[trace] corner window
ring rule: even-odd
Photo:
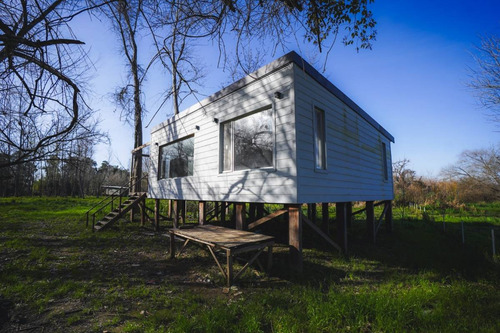
[[[326,145],[325,122],[325,112],[315,106],[314,111],[314,130],[315,142],[314,140],[315,145],[314,149],[315,157],[315,165],[316,169],[326,170]]]
[[[178,177],[193,176],[194,148],[194,138],[192,136],[160,147],[159,158],[159,179],[173,178]]]
[[[273,116],[272,108],[270,108],[221,124],[221,171],[234,171],[270,167],[274,167],[274,133]]]
[[[384,180],[387,181],[388,179],[388,170],[387,155],[387,151],[386,144],[382,142],[382,156],[383,168],[383,172]]]

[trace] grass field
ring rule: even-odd
[[[103,232],[93,233],[84,226],[83,213],[98,199],[51,198],[2,198],[0,202],[0,332],[190,332],[500,332],[500,264],[491,257],[491,227],[500,235],[500,204],[466,206],[460,210],[444,211],[445,231],[442,230],[443,212],[432,207],[407,209],[402,221],[402,212],[395,210],[394,232],[389,236],[381,227],[376,246],[367,242],[362,215],[358,215],[349,233],[349,256],[339,255],[304,226],[304,273],[299,276],[288,268],[287,246],[279,246],[275,249],[274,266],[271,276],[254,269],[247,271],[236,287],[225,288],[223,279],[208,253],[192,245],[180,258],[171,261],[167,255],[169,240],[163,228],[161,233],[124,221]],[[461,241],[461,220],[465,226],[465,246]]]

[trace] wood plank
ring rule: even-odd
[[[189,238],[195,241],[203,243],[208,245],[217,246],[224,249],[230,249],[234,250],[240,247],[249,246],[256,243],[263,243],[275,240],[272,236],[263,235],[251,232],[232,229],[211,225],[201,225],[194,228],[186,229],[175,229],[170,231],[181,237]]]
[[[236,229],[241,230],[247,230],[246,219],[245,208],[246,204],[244,203],[239,203],[239,202],[234,204],[235,208],[235,213]]]
[[[202,225],[206,223],[206,202],[204,201],[199,201],[199,207],[198,222],[201,226]]]
[[[289,251],[291,268],[296,270],[301,273],[303,270],[302,245],[302,225],[301,210],[300,205],[288,205],[289,223]]]
[[[249,230],[256,228],[256,227],[282,215],[288,212],[288,210],[287,209],[283,209],[272,213],[254,222],[249,224],[248,227]]]

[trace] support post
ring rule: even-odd
[[[300,205],[288,205],[289,223],[289,248],[290,262],[291,268],[301,273],[302,273],[303,269],[302,246],[302,227],[301,210]]]
[[[316,205],[315,203],[311,203],[307,205],[307,211],[310,216],[308,216],[309,220],[313,223],[316,224]]]
[[[222,204],[220,215],[221,213],[221,219],[222,223],[225,223],[226,219],[226,205],[227,203],[225,202],[221,202],[221,206]]]
[[[185,223],[186,225],[186,210],[187,202],[186,200],[182,200],[180,201],[181,209],[181,216],[183,226]]]
[[[326,233],[327,235],[329,232],[329,204],[327,203],[322,203],[322,225],[321,227],[322,231]]]
[[[374,202],[372,201],[367,201],[366,204],[366,220],[368,236],[369,240],[370,240],[375,244],[376,240],[376,236],[375,227],[376,229],[375,223],[374,206]]]
[[[168,218],[172,218],[173,205],[173,201],[172,200],[168,200],[168,212],[167,214]]]
[[[256,218],[257,220],[263,217],[264,217],[264,204],[262,203],[261,203],[257,204]]]
[[[206,220],[206,202],[204,201],[199,201],[199,206],[198,223],[201,225],[205,224]]]
[[[171,200],[172,206],[173,223],[173,227],[176,228],[178,228],[179,224],[179,204],[178,200]]]
[[[343,252],[346,254],[348,250],[347,224],[346,202],[337,202],[336,205],[336,211],[337,233],[337,241]]]
[[[256,203],[249,203],[249,218],[248,218],[251,222],[255,221],[256,213]]]
[[[154,215],[155,227],[155,231],[158,232],[160,231],[160,199],[155,199],[155,208]]]
[[[144,197],[139,204],[141,216],[141,220],[140,224],[142,228],[143,227],[145,226],[146,212],[146,200]]]
[[[235,213],[236,229],[241,230],[247,230],[246,218],[245,213],[245,203],[235,203]]]
[[[392,205],[392,201],[389,200],[385,202],[386,207],[386,212],[385,219],[387,231],[388,233],[392,233],[393,229],[393,218]]]
[[[352,220],[353,216],[352,212],[353,208],[352,202],[346,202],[346,225],[348,230],[351,229],[352,225]]]
[[[220,208],[220,203],[217,201],[215,201],[214,204],[214,220],[218,221],[220,220],[219,217],[220,211],[219,206]]]

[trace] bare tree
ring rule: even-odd
[[[490,191],[497,199],[500,198],[500,146],[496,145],[486,149],[468,150],[462,152],[457,163],[454,165],[443,170],[442,175],[451,179],[463,180],[481,187],[486,191]]]
[[[472,73],[472,80],[469,85],[475,90],[482,104],[491,111],[492,119],[496,122],[500,122],[500,37],[492,35],[490,36],[484,36],[481,41],[481,43],[477,48],[478,53],[474,57],[478,67],[477,69],[471,69]]]
[[[89,131],[85,131],[90,111],[84,107],[79,81],[85,68],[84,63],[85,51],[79,46],[84,43],[74,37],[68,23],[74,16],[89,9],[83,1],[43,0],[0,1],[0,152],[11,157],[0,162],[0,168],[43,159],[57,150],[60,141],[76,139],[71,133],[78,129],[80,134],[86,137],[95,135]]]
[[[206,0],[191,1],[181,0],[120,0],[109,4],[104,12],[112,21],[126,59],[130,81],[123,87],[119,89],[117,95],[120,107],[130,116],[133,112],[134,126],[134,148],[142,146],[142,120],[144,109],[141,101],[142,83],[147,71],[141,69],[138,63],[138,54],[137,35],[143,29],[148,30],[157,51],[147,68],[157,60],[170,73],[170,87],[165,100],[172,97],[174,114],[178,113],[183,98],[196,92],[194,85],[203,77],[200,66],[195,63],[190,48],[197,39],[211,40],[218,48],[222,65],[227,64],[229,59],[236,59],[236,64],[247,73],[249,68],[244,61],[248,43],[252,40],[274,40],[273,49],[284,45],[287,37],[302,33],[305,39],[317,45],[320,51],[327,45],[332,46],[339,34],[344,36],[343,42],[347,45],[355,44],[357,49],[371,47],[371,43],[375,38],[375,22],[368,7],[372,0],[356,0],[336,2],[327,1],[275,0],[264,3],[259,0],[224,0],[220,1]],[[133,180],[142,175],[140,153],[133,156]],[[233,51],[226,47],[227,40],[235,40]]]
[[[134,149],[143,145],[143,130],[142,121],[144,114],[144,109],[142,99],[142,84],[145,77],[145,73],[139,62],[138,34],[143,26],[141,21],[145,18],[144,11],[144,0],[121,0],[108,3],[106,7],[101,7],[102,11],[110,20],[114,30],[117,34],[120,42],[120,48],[125,58],[127,67],[128,81],[123,86],[118,88],[114,94],[115,100],[121,109],[121,117],[126,121],[132,121],[134,130]],[[138,151],[132,155],[131,190],[141,192],[141,183],[139,180],[142,176],[142,152]]]

